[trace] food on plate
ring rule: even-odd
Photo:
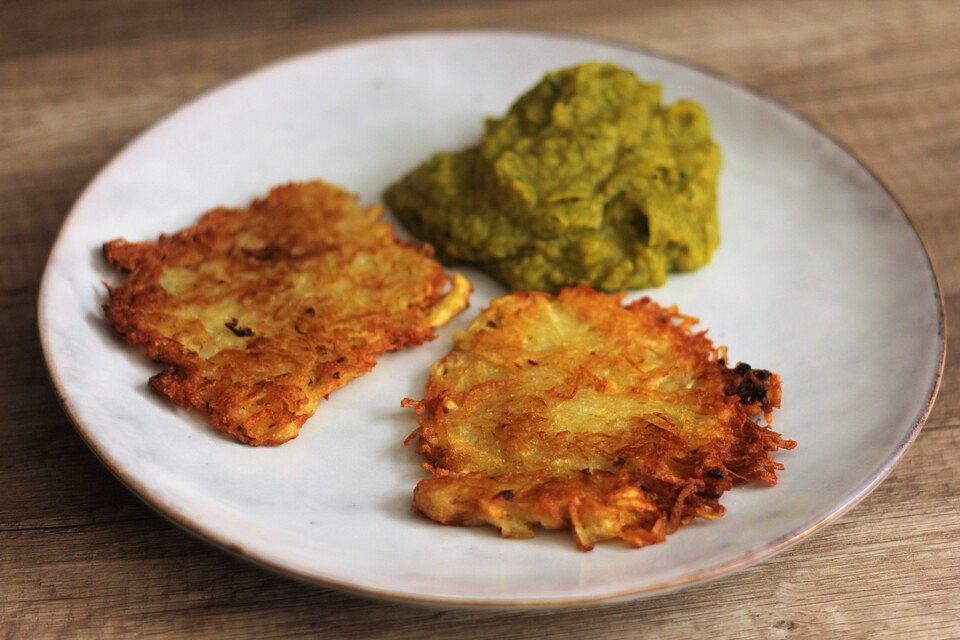
[[[471,285],[459,274],[451,280],[433,258],[431,248],[399,241],[390,225],[380,222],[381,210],[360,207],[353,195],[337,187],[316,181],[277,187],[245,209],[216,208],[204,215],[196,225],[153,242],[129,242],[117,238],[103,247],[108,263],[130,274],[120,286],[110,287],[104,310],[114,330],[130,344],[146,346],[149,357],[166,364],[166,369],[150,379],[150,386],[179,405],[209,412],[214,426],[248,445],[276,445],[295,437],[322,398],[374,367],[376,355],[434,339],[434,328],[444,324],[467,306]]]
[[[742,363],[729,367],[725,348],[715,348],[704,332],[693,329],[697,320],[645,298],[623,305],[623,294],[607,296],[585,287],[562,290],[557,296],[536,292],[515,293],[496,300],[456,337],[452,351],[432,367],[423,400],[404,399],[403,405],[415,409],[419,426],[407,440],[416,439],[431,477],[420,481],[414,492],[414,508],[440,524],[493,525],[506,537],[531,538],[535,524],[549,529],[570,528],[580,549],[589,551],[597,541],[619,538],[636,547],[656,543],[697,517],[715,519],[725,512],[718,499],[735,484],[754,481],[773,486],[782,467],[770,454],[796,445],[754,419],[761,415],[768,424],[782,397],[780,376]]]
[[[383,200],[414,235],[435,245],[442,260],[472,262],[515,290],[555,290],[583,283],[608,292],[664,284],[669,271],[690,271],[707,264],[718,242],[717,181],[721,163],[721,151],[712,137],[706,111],[688,99],[662,105],[660,85],[643,83],[631,72],[610,64],[588,63],[550,73],[517,100],[503,118],[488,120],[480,144],[456,153],[438,153],[386,190]]]

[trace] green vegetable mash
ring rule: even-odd
[[[709,119],[701,106],[685,99],[663,107],[660,85],[641,83],[633,73],[609,64],[589,63],[547,74],[543,80],[518,99],[503,118],[488,120],[480,145],[455,153],[438,153],[384,192],[385,202],[414,235],[433,244],[444,260],[473,262],[514,289],[556,290],[568,285],[585,284],[609,291],[664,284],[668,272],[693,270],[707,263],[718,242],[716,187],[722,154],[710,135]]]

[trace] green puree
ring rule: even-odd
[[[686,100],[662,106],[660,85],[641,83],[633,73],[609,64],[589,63],[547,74],[543,80],[518,99],[503,118],[488,120],[480,145],[455,153],[438,153],[384,192],[385,202],[415,236],[434,245],[443,260],[472,262],[516,290],[555,290],[578,283],[608,291],[663,285],[668,272],[693,270],[707,263],[718,242],[716,187],[721,161],[720,149],[711,137],[708,116],[699,104]]]

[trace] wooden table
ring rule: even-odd
[[[105,636],[481,638],[689,638],[958,638],[960,632],[960,348],[954,332],[939,400],[922,434],[891,477],[857,509],[786,553],[727,579],[663,597],[580,612],[497,613],[429,610],[374,602],[301,584],[242,563],[181,532],[137,501],[94,459],[61,412],[46,379],[36,334],[35,307],[39,275],[58,225],[83,187],[112,155],[153,121],[201,91],[268,61],[335,42],[373,34],[412,28],[507,26],[576,31],[643,45],[711,67],[785,102],[855,150],[886,182],[910,213],[939,271],[950,322],[960,326],[960,3],[953,1],[823,1],[597,2],[380,2],[197,2],[5,0],[0,5],[0,421],[0,634],[4,637]]]

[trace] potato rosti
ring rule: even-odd
[[[696,517],[717,518],[725,512],[717,499],[737,482],[758,481],[772,485],[781,466],[769,453],[796,445],[751,418],[762,414],[768,423],[781,395],[780,376],[742,364],[728,368],[725,349],[715,349],[705,333],[692,331],[697,320],[645,298],[623,306],[623,294],[609,297],[584,287],[564,290],[557,296],[531,292],[511,294],[496,300],[456,337],[453,351],[433,366],[423,401],[404,400],[403,405],[416,410],[419,427],[407,440],[419,437],[419,448],[433,477],[420,481],[414,492],[414,508],[439,523],[467,525],[491,524],[507,537],[532,537],[534,525],[572,529],[579,549],[588,550],[598,541],[619,537],[636,547],[657,542]]]
[[[435,330],[466,307],[471,285],[458,274],[451,281],[433,258],[432,249],[399,241],[390,225],[380,222],[380,209],[358,207],[355,196],[339,188],[317,181],[274,188],[267,197],[241,209],[218,208],[205,214],[196,225],[154,242],[129,243],[119,239],[104,244],[104,255],[112,265],[131,274],[120,287],[110,287],[104,310],[114,329],[130,344],[146,344],[149,357],[168,365],[166,370],[151,378],[150,385],[178,405],[209,411],[215,427],[250,445],[278,444],[293,438],[324,396],[374,367],[376,355],[433,339]]]

